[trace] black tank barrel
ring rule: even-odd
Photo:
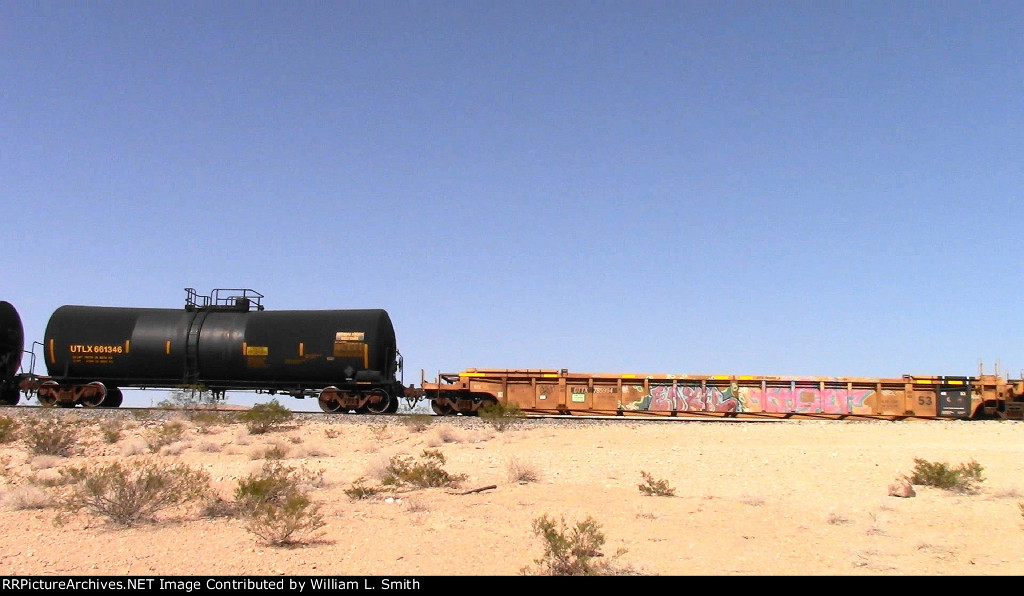
[[[383,309],[248,311],[244,309],[167,309],[100,307],[66,305],[56,310],[49,320],[44,337],[44,357],[49,375],[68,383],[99,381],[115,386],[163,387],[196,384],[225,389],[276,389],[317,388],[349,382],[385,382],[395,379],[397,354],[395,332],[388,313]]]
[[[24,331],[22,322],[18,312],[10,302],[0,301],[0,381],[10,381],[18,372],[24,350]]]

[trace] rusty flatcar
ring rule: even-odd
[[[1021,419],[1024,406],[1024,381],[1009,381],[994,375],[967,377],[905,375],[901,378],[811,377],[590,373],[574,373],[564,369],[469,369],[456,373],[443,373],[433,382],[422,381],[422,390],[438,415],[472,414],[488,404],[514,405],[523,410],[576,415],[629,415],[816,418],[971,418],[994,417]]]

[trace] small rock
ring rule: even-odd
[[[916,497],[916,493],[910,481],[906,479],[899,479],[888,486],[889,493],[888,491],[889,496],[892,496],[904,498]]]

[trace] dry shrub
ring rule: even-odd
[[[61,486],[66,484],[70,481],[62,472],[60,468],[50,468],[37,471],[26,479],[31,483],[38,486],[49,487]]]
[[[638,487],[641,493],[648,496],[675,496],[675,490],[665,479],[658,479],[646,471],[641,471],[643,482]]]
[[[387,421],[375,421],[370,423],[370,433],[374,440],[381,441],[391,438],[393,433]]]
[[[269,545],[278,546],[309,541],[315,539],[326,522],[320,512],[320,506],[311,500],[306,486],[322,482],[322,471],[318,475],[303,468],[299,469],[276,462],[267,462],[258,474],[253,474],[239,481],[235,494],[236,510],[244,515],[247,529]]]
[[[205,453],[216,453],[221,451],[223,445],[210,441],[203,441],[198,443],[195,447],[197,451]]]
[[[126,457],[134,455],[141,455],[147,453],[149,450],[146,443],[143,439],[134,439],[126,442],[119,443],[118,448],[121,455]]]
[[[458,430],[447,424],[443,424],[435,427],[435,437],[443,443],[456,443],[460,441]]]
[[[268,403],[257,404],[240,416],[240,420],[246,425],[251,434],[263,434],[277,430],[293,418],[294,413],[275,399]]]
[[[64,496],[63,505],[68,511],[86,510],[106,517],[118,525],[133,526],[153,518],[156,513],[172,507],[206,499],[210,493],[210,477],[205,471],[192,468],[183,464],[171,464],[150,460],[137,460],[130,463],[115,462],[104,465],[68,468],[63,472],[73,482],[70,492]]]
[[[5,415],[6,416],[0,416],[0,444],[10,443],[16,440],[18,435],[17,431],[20,425],[15,419]]]
[[[406,511],[412,513],[425,513],[429,511],[428,503],[423,499],[412,497],[408,497],[403,502],[403,506]]]
[[[526,415],[517,404],[503,404],[495,401],[484,405],[477,411],[480,418],[490,423],[493,428],[499,432],[503,432],[525,418]]]
[[[946,490],[965,493],[977,491],[977,487],[984,479],[982,475],[983,470],[982,466],[972,459],[969,463],[959,465],[954,468],[945,463],[931,462],[918,458],[914,458],[915,467],[909,480],[916,485],[934,486]]]
[[[43,470],[53,468],[66,462],[66,459],[58,456],[46,455],[38,455],[29,459],[28,464],[32,470]]]
[[[123,431],[123,424],[122,420],[115,418],[111,419],[104,419],[99,425],[99,430],[102,438],[105,443],[112,444],[117,443],[121,438]]]
[[[13,511],[26,510],[43,509],[49,506],[51,502],[51,497],[47,492],[35,486],[23,486],[14,489],[5,494],[3,500],[5,507]]]
[[[382,492],[383,488],[378,486],[374,486],[368,485],[365,477],[360,477],[351,484],[350,487],[344,490],[345,494],[352,500],[362,500],[371,498]]]
[[[331,457],[335,454],[322,446],[312,443],[314,444],[305,444],[301,449],[296,449],[294,457],[298,458],[313,457]]]
[[[534,465],[528,462],[523,461],[514,457],[509,460],[507,467],[507,473],[509,481],[514,483],[525,484],[539,481],[541,477],[540,473]]]
[[[544,541],[544,555],[533,562],[538,566],[535,570],[523,569],[523,574],[533,575],[570,576],[619,575],[633,573],[631,569],[618,567],[612,562],[627,551],[621,550],[610,560],[601,559],[605,556],[600,551],[605,542],[605,537],[598,522],[589,516],[570,528],[563,518],[559,523],[545,514],[533,521],[533,532]]]
[[[188,442],[180,441],[161,447],[158,453],[163,456],[175,456],[185,452],[190,446]]]
[[[44,415],[36,418],[31,418],[26,421],[21,433],[24,440],[31,453],[39,455],[50,455],[67,457],[76,441],[78,432],[77,425],[72,421],[59,416],[49,415]]]
[[[288,453],[287,448],[283,445],[279,443],[270,443],[272,444],[258,446],[251,451],[249,455],[250,459],[257,460],[278,460],[285,459]]]
[[[433,422],[434,417],[428,414],[409,414],[404,420],[407,427],[411,432],[424,432]]]
[[[421,488],[451,486],[456,486],[465,479],[465,475],[452,475],[442,468],[446,460],[440,451],[429,449],[424,449],[420,460],[416,461],[408,456],[398,455],[392,457],[388,464],[385,476],[381,482],[385,485],[410,485]]]
[[[150,429],[145,440],[150,451],[155,453],[160,451],[164,447],[182,440],[187,426],[181,420],[171,420]]]

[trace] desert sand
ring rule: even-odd
[[[198,423],[178,413],[160,419],[123,412],[121,435],[112,443],[103,437],[98,419],[75,411],[55,412],[78,421],[74,446],[68,457],[36,456],[21,439],[0,446],[0,574],[7,576],[72,575],[103,576],[455,576],[536,573],[544,545],[531,526],[542,514],[573,524],[592,517],[606,538],[601,558],[628,572],[649,575],[1018,575],[1024,572],[1024,424],[1004,421],[896,422],[802,421],[764,422],[714,421],[523,422],[502,431],[478,418],[434,418],[418,428],[403,417],[323,416],[289,424],[275,432],[251,435],[243,424]],[[278,548],[261,542],[238,517],[204,517],[196,507],[163,511],[151,522],[125,529],[84,511],[56,523],[59,487],[51,487],[63,467],[150,458],[183,463],[208,471],[214,492],[229,501],[239,480],[259,470],[269,448],[284,464],[322,474],[312,492],[326,523],[318,537],[292,546]],[[442,452],[447,472],[466,475],[457,487],[388,489],[368,499],[354,500],[345,493],[361,478],[371,486],[393,455],[419,456],[427,448]],[[889,496],[889,484],[913,471],[915,458],[955,465],[975,461],[983,467],[983,480],[972,494],[916,485],[913,498]],[[153,452],[146,444],[168,420],[183,420],[179,439]],[[651,496],[641,493],[642,471],[670,485],[674,496]],[[21,406],[0,412],[15,419],[38,412]]]

